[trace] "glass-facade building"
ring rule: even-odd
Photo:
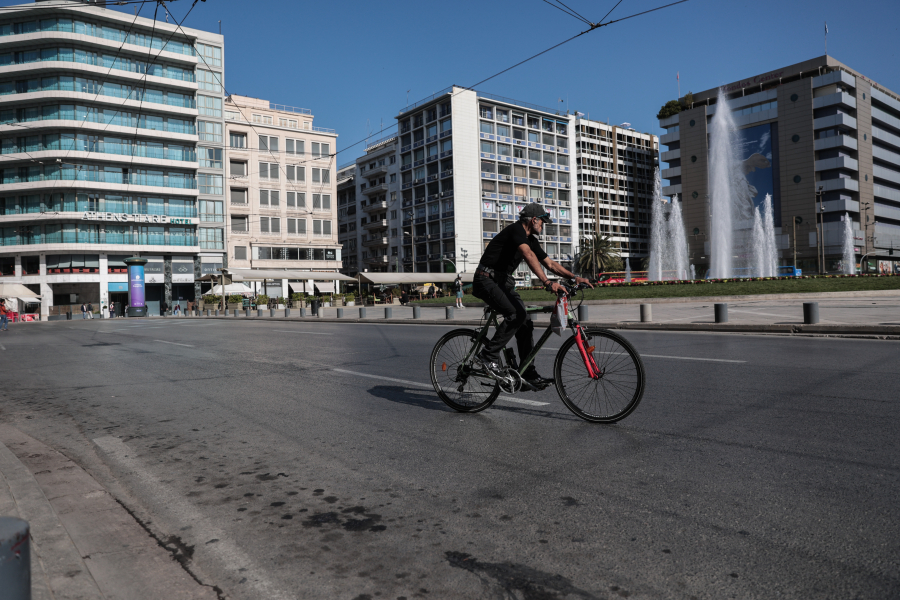
[[[198,277],[224,265],[223,116],[224,43],[221,35],[186,29],[90,4],[34,3],[0,15],[0,146],[3,155],[0,191],[0,280],[23,283],[42,296],[40,306],[29,309],[45,318],[61,318],[71,306],[89,302],[98,310],[113,300],[121,313],[127,301],[124,258],[135,255],[147,258],[147,298],[151,313],[163,303],[185,305],[200,294]]]

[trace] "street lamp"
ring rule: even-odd
[[[819,274],[825,274],[825,255],[824,232],[824,204],[822,200],[824,192],[824,186],[818,185],[816,192],[816,217],[817,239],[817,261],[819,264]],[[820,226],[821,219],[821,228]]]
[[[463,260],[464,268],[463,267],[463,272],[467,271],[466,270],[466,262],[468,254],[468,253],[467,249],[462,248],[464,249],[460,249],[460,254]]]

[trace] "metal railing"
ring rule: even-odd
[[[432,95],[406,107],[400,110],[398,114],[403,114],[428,103],[439,97],[452,92],[453,86],[450,86]]]

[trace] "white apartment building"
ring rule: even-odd
[[[229,265],[235,269],[272,269],[311,272],[309,279],[283,280],[269,293],[287,296],[292,293],[313,291],[313,281],[326,278],[313,272],[336,273],[341,266],[341,254],[336,225],[336,180],[334,154],[337,135],[334,130],[313,126],[313,114],[307,109],[273,104],[268,101],[232,94],[225,100],[224,113],[227,139],[226,158],[228,165],[228,231],[227,244]],[[316,283],[321,291],[334,291],[333,283]]]
[[[3,158],[0,198],[0,280],[22,283],[41,295],[40,318],[62,318],[71,307],[90,302],[97,308],[113,300],[121,312],[127,305],[126,256],[146,257],[146,297],[149,314],[158,314],[160,302],[185,304],[200,295],[199,276],[223,265],[222,75],[224,68],[224,37],[107,9],[96,3],[57,1],[7,7],[0,17],[0,140]]]
[[[655,135],[637,132],[627,126],[611,126],[605,123],[589,120],[580,115],[575,120],[575,160],[577,171],[578,227],[582,239],[591,239],[595,232],[608,237],[620,247],[622,260],[629,258],[631,269],[640,270],[640,260],[649,255],[649,244],[652,200],[654,193],[655,169],[658,163],[659,140]]]
[[[571,126],[574,118],[549,109],[454,86],[403,109],[398,115],[399,135],[370,144],[365,155],[356,161],[356,172],[352,175],[355,200],[351,199],[348,182],[341,214],[342,239],[352,242],[355,227],[358,257],[355,262],[349,257],[345,264],[348,275],[362,269],[430,273],[474,270],[488,242],[504,227],[518,219],[518,212],[531,201],[544,204],[555,222],[545,228],[542,242],[549,255],[563,263],[571,263],[578,240],[572,212],[574,177],[573,150]],[[516,274],[521,284],[528,284],[532,275],[525,269]]]

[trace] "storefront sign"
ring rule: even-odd
[[[165,279],[164,274],[164,263],[160,261],[158,262],[148,262],[144,268],[146,275],[146,283],[159,284],[164,283]]]
[[[219,271],[222,267],[222,263],[209,263],[205,262],[201,264],[201,275],[218,275],[221,273]]]
[[[172,266],[172,283],[192,283],[194,280],[194,267],[193,263],[183,262],[177,262],[173,261]]]
[[[174,218],[164,215],[158,215],[136,214],[87,211],[83,213],[82,220],[93,221],[127,222],[157,224],[195,224],[195,220],[188,218]]]

